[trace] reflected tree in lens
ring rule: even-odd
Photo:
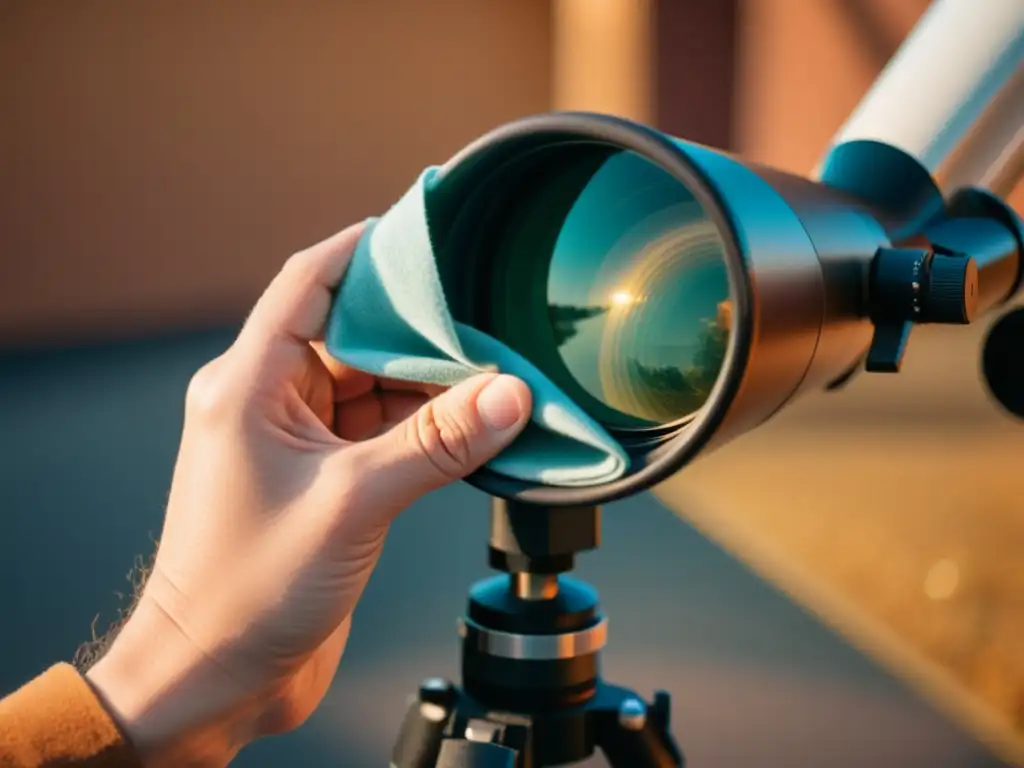
[[[682,413],[696,410],[701,407],[710,395],[726,355],[729,336],[728,327],[722,327],[717,320],[705,320],[703,329],[698,340],[691,364],[685,368],[670,365],[648,366],[635,359],[630,359],[629,364],[636,379],[664,409]]]
[[[607,307],[596,306],[582,307],[567,305],[552,304],[548,306],[549,317],[556,346],[561,347],[578,335],[581,322],[598,317],[608,311]]]

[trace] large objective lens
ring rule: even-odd
[[[714,223],[686,187],[670,174],[636,154],[595,145],[552,154],[509,199],[496,245],[488,330],[538,365],[582,407],[608,427],[624,429],[643,428],[675,421],[698,410],[706,401],[724,362],[731,321],[730,291],[722,238]]]

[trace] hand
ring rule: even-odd
[[[522,429],[530,412],[530,392],[522,382],[506,376],[483,375],[445,391],[377,379],[337,363],[319,345],[331,300],[363,227],[356,226],[290,259],[257,304],[232,348],[197,373],[188,390],[182,439],[156,562],[137,607],[108,653],[88,672],[88,678],[149,765],[226,765],[242,746],[261,736],[294,729],[314,711],[331,683],[348,636],[351,615],[379,556],[389,525],[398,513],[421,495],[469,474],[507,446]]]

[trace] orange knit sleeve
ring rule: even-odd
[[[141,763],[131,746],[101,704],[84,678],[70,664],[57,664],[21,688],[0,701],[0,768],[43,768],[50,766],[101,768],[141,768]]]

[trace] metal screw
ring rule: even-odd
[[[455,690],[453,684],[449,681],[445,679],[436,677],[426,679],[420,684],[419,699],[422,702],[432,704],[440,707],[446,709],[450,707],[455,697]]]
[[[620,705],[618,713],[618,720],[620,725],[624,728],[631,731],[638,731],[643,729],[646,723],[647,707],[642,701],[635,697],[631,697],[624,700]]]
[[[497,741],[496,737],[500,734],[500,726],[481,719],[471,719],[468,724],[465,731],[466,740],[484,743],[493,743]]]

